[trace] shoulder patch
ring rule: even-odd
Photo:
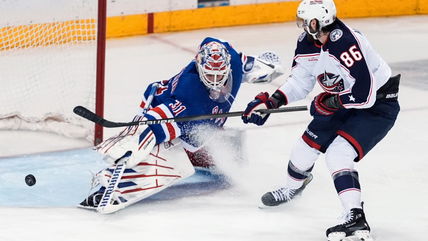
[[[334,29],[330,34],[330,40],[333,42],[335,42],[340,39],[343,35],[343,31],[340,29]]]
[[[299,36],[298,41],[298,42],[302,42],[306,36],[306,32],[304,32]]]

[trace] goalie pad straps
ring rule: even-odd
[[[97,146],[97,151],[105,155],[104,159],[109,163],[116,164],[123,160],[123,157],[127,156],[127,167],[131,167],[135,165],[139,162],[147,157],[153,148],[156,144],[156,137],[152,130],[150,126],[134,126],[127,128],[123,131],[117,136],[110,138],[104,142]]]
[[[156,142],[156,137],[150,127],[148,127],[139,135],[138,140],[138,146],[136,149],[132,150],[132,154],[129,158],[126,166],[127,168],[132,167],[133,167],[143,160],[146,159],[149,154],[155,146],[157,141]],[[129,140],[132,141],[134,140]]]
[[[131,136],[135,134],[140,126],[130,126],[125,128],[117,135],[111,137],[101,143],[95,147],[96,150],[102,154],[104,154],[108,153],[110,149],[123,139],[128,136]],[[132,121],[139,121],[143,119],[143,116],[136,115],[133,119]],[[115,157],[111,157],[116,160],[122,155],[125,153],[120,153],[120,156]]]

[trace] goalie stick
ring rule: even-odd
[[[169,118],[153,120],[146,120],[130,122],[115,122],[107,120],[97,115],[93,112],[82,106],[76,106],[73,110],[74,113],[86,119],[91,121],[104,127],[111,128],[128,126],[139,125],[162,124],[162,123],[179,122],[190,121],[217,118],[231,117],[242,116],[244,112],[242,111],[230,112],[226,113],[210,114],[193,116],[183,117]],[[286,107],[274,109],[268,109],[256,110],[256,112],[268,114],[277,113],[287,112],[304,111],[308,109],[307,106],[294,106],[290,107]]]
[[[114,207],[111,202],[126,168],[127,158],[128,158],[126,153],[121,159],[117,160],[117,163],[107,186],[104,192],[100,202],[96,210],[101,213],[105,214],[115,212],[122,207]],[[149,108],[153,99],[155,93],[158,87],[158,83],[154,83],[151,87],[149,95],[146,101],[144,109],[142,111],[143,114],[145,114]],[[102,119],[102,118],[93,113],[96,116]],[[119,161],[123,158],[126,160]]]

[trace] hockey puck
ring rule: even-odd
[[[25,178],[25,182],[28,186],[32,186],[36,184],[36,178],[31,174],[27,175]]]

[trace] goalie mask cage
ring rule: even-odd
[[[103,139],[103,128],[73,114],[73,108],[78,105],[84,106],[102,116],[104,103],[104,77],[106,21],[106,0],[29,1],[25,0],[1,0],[0,6],[0,129],[20,129],[53,132],[75,138],[86,138],[97,144]],[[36,8],[34,2],[44,3]]]

